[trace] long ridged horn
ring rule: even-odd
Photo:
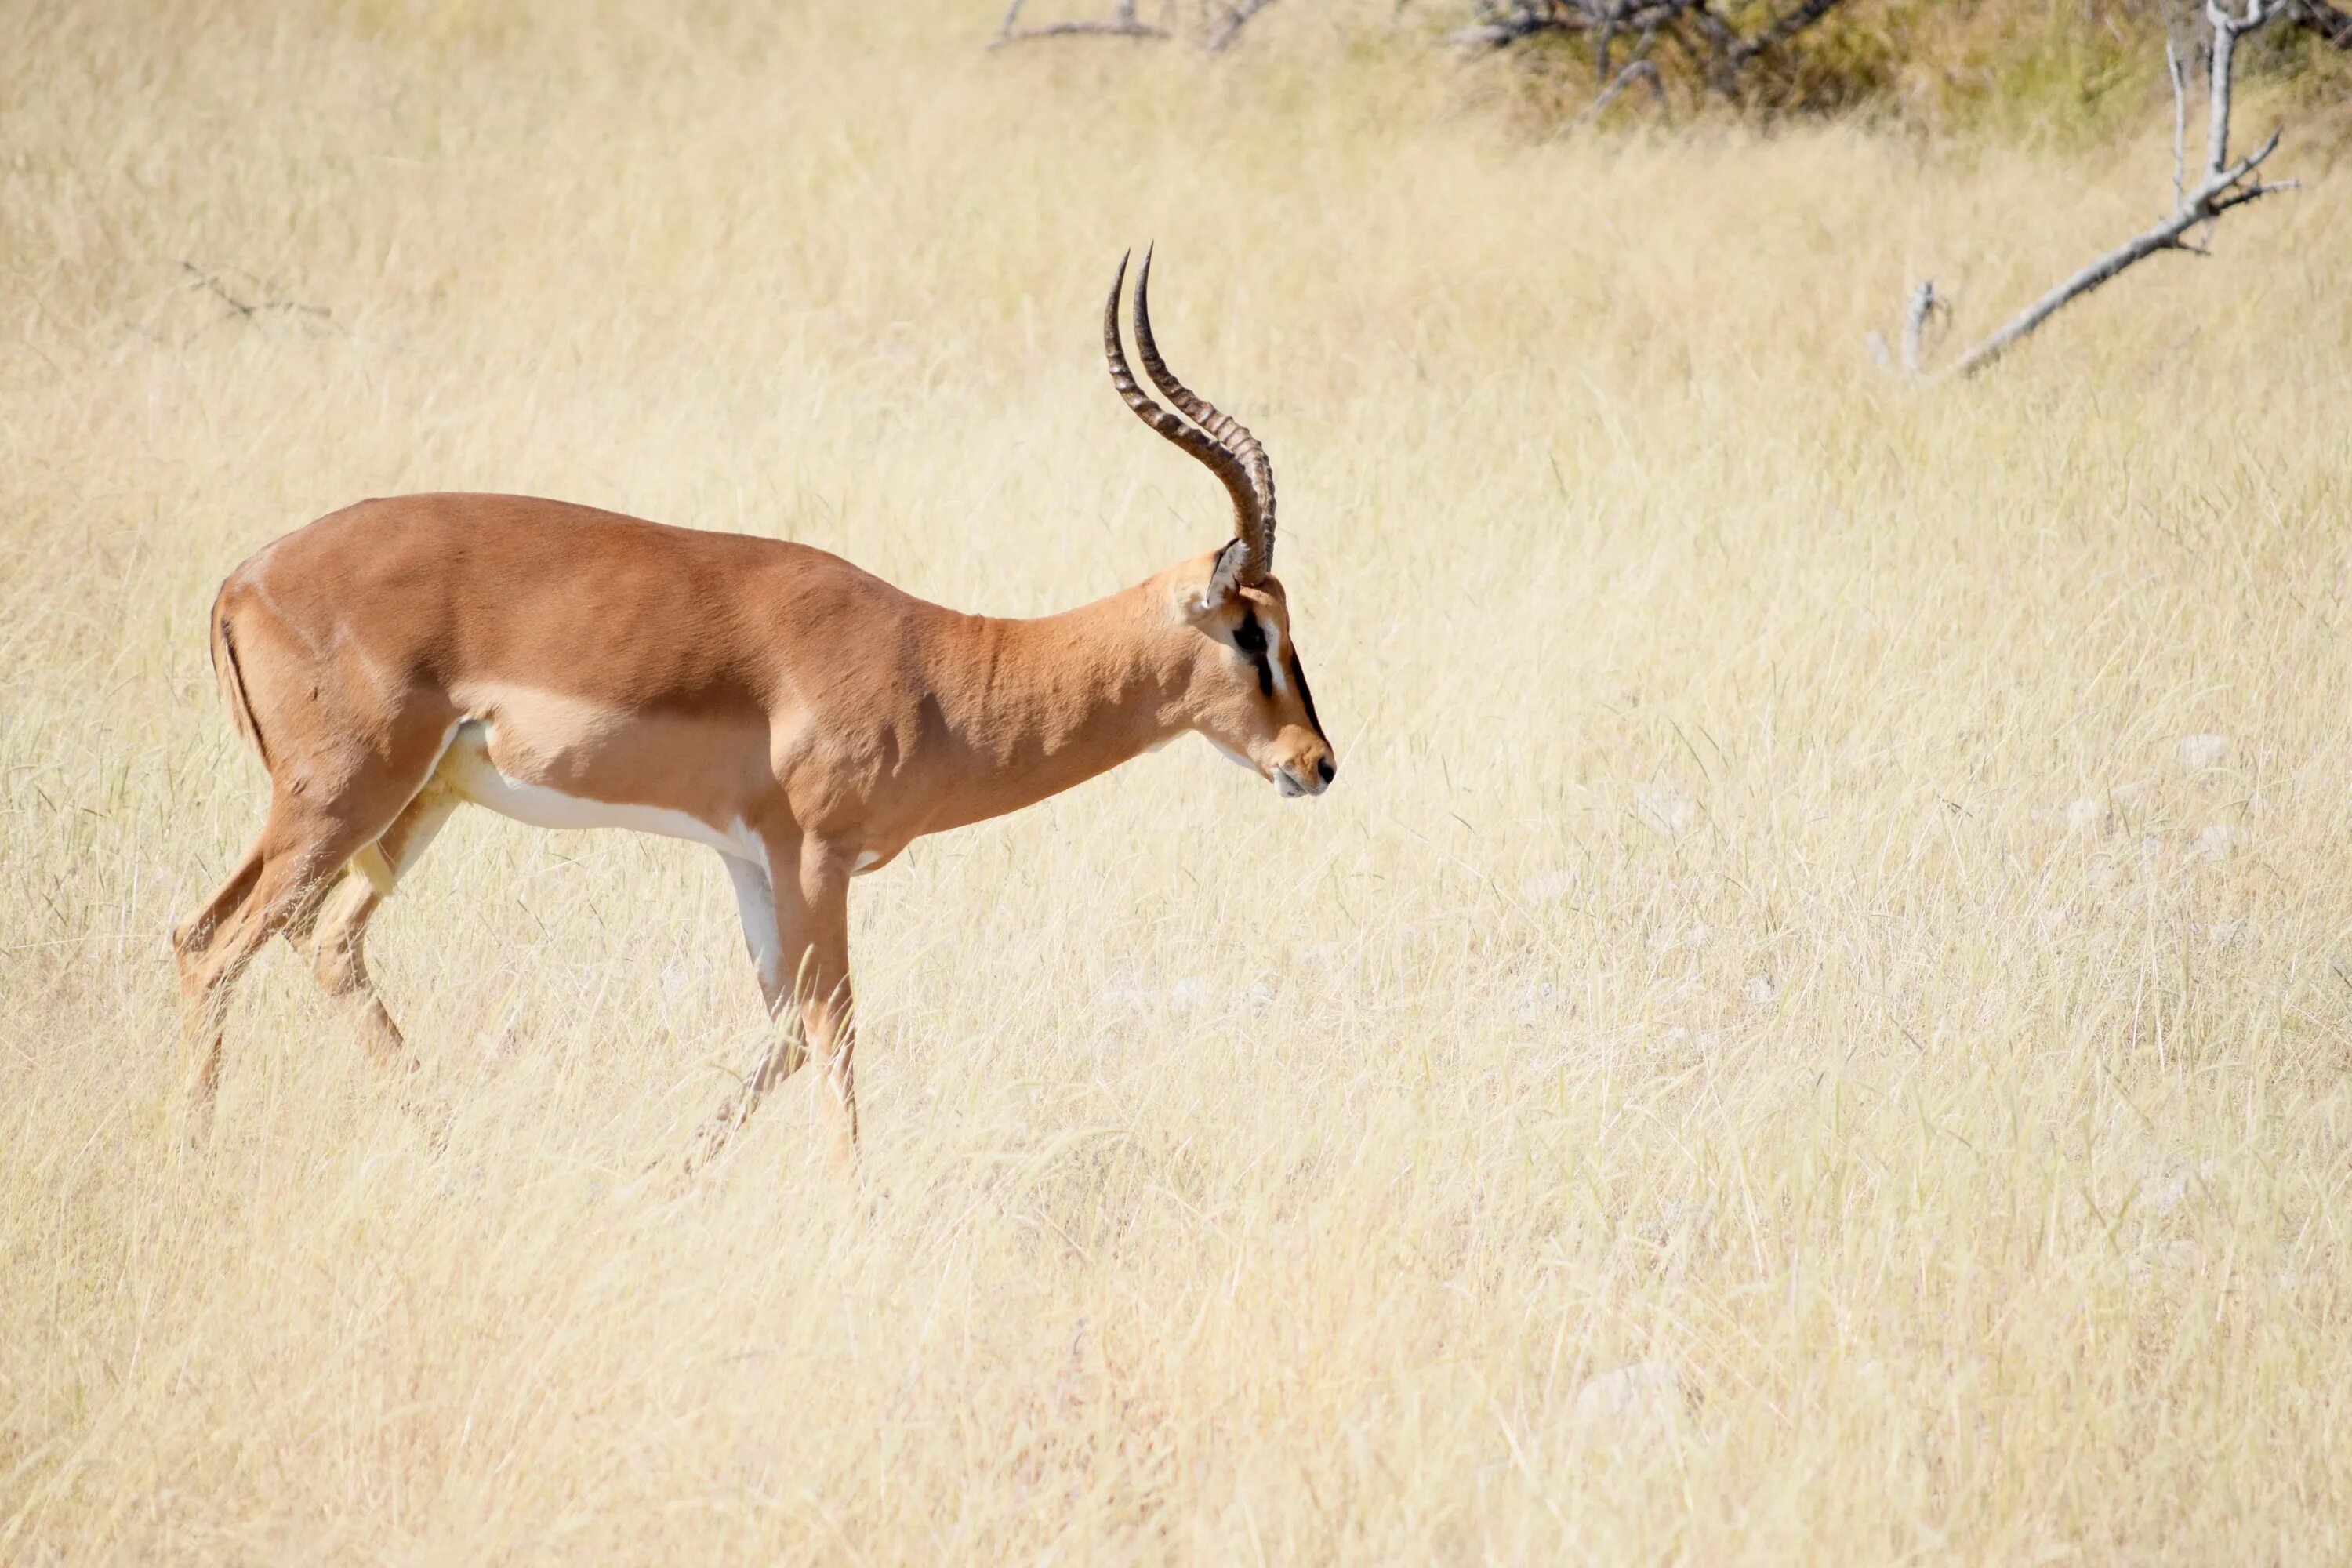
[[[1209,468],[1224,484],[1236,511],[1236,535],[1243,543],[1244,560],[1238,563],[1237,579],[1254,584],[1266,574],[1268,557],[1266,531],[1262,523],[1258,489],[1243,458],[1155,401],[1136,382],[1126,357],[1117,316],[1130,252],[1123,257],[1105,309],[1104,347],[1112,384],[1129,407],[1139,419]],[[1139,342],[1149,342],[1138,316]],[[1147,350],[1147,365],[1157,363],[1157,353]]]
[[[1250,479],[1256,503],[1255,527],[1245,521],[1237,531],[1248,556],[1240,574],[1243,581],[1255,584],[1270,571],[1276,534],[1276,498],[1269,460],[1261,444],[1247,428],[1181,384],[1171,373],[1159,353],[1150,322],[1148,293],[1152,251],[1148,247],[1136,290],[1134,321],[1138,350],[1148,375],[1166,397],[1242,463]]]

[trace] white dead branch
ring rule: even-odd
[[[2273,193],[2297,188],[2294,182],[2263,182],[2255,174],[2279,145],[2282,131],[2276,130],[2253,151],[2231,162],[2228,153],[2235,47],[2239,38],[2287,12],[2294,0],[2246,0],[2243,13],[2230,12],[2215,0],[2208,0],[2207,16],[2213,31],[2209,88],[2210,121],[2203,179],[2185,194],[2186,109],[2182,92],[2184,72],[2176,54],[2168,47],[2168,70],[2175,95],[2175,209],[2166,218],[2069,276],[1995,332],[1963,353],[1937,375],[1969,377],[1987,367],[2069,302],[2091,291],[2147,258],[2169,249],[2208,255],[2202,244],[2188,238],[2192,229],[2215,223],[2223,213]],[[1930,281],[1915,290],[1906,313],[1904,344],[1905,369],[1915,376],[1922,373],[1920,342],[1927,316],[1943,304]]]

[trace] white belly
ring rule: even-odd
[[[436,769],[437,776],[462,798],[520,823],[550,829],[623,828],[700,843],[730,857],[765,865],[760,843],[739,818],[722,830],[688,813],[665,807],[608,802],[568,795],[551,788],[509,777],[499,769],[488,752],[496,731],[492,722],[470,719],[457,725]]]

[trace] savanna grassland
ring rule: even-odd
[[[1378,5],[1278,7],[1233,56],[1080,42],[986,53],[992,6],[36,4],[9,13],[0,91],[0,1551],[5,1562],[2340,1562],[2352,1553],[2352,181],[2326,141],[2290,139],[2270,169],[2305,187],[2230,216],[2210,259],[2160,258],[2078,306],[1979,382],[1912,388],[1865,347],[1925,275],[1981,331],[2168,200],[2168,123],[2108,139],[1931,136],[1822,123],[1541,135],[1507,65],[1436,64]],[[1292,803],[1189,740],[1014,818],[922,842],[853,899],[866,1145],[855,1186],[835,1184],[797,1081],[718,1169],[681,1182],[674,1159],[769,1039],[720,864],[698,847],[460,816],[373,929],[373,966],[425,1065],[409,1100],[383,1083],[282,944],[254,969],[232,1016],[219,1129],[202,1156],[175,1138],[171,928],[258,824],[265,781],[220,708],[203,630],[214,586],[262,542],[357,497],[425,489],[517,489],[834,548],[926,597],[1003,615],[1070,606],[1215,542],[1230,524],[1216,485],[1121,410],[1099,366],[1097,314],[1121,248],[1151,237],[1170,357],[1266,441],[1283,494],[1280,568],[1341,773],[1327,798]]]

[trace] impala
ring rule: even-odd
[[[1236,511],[1233,539],[1085,607],[1029,621],[968,616],[915,598],[835,556],[799,543],[680,529],[548,500],[457,493],[365,500],[277,540],[230,574],[212,607],[211,658],[236,730],[258,754],[272,784],[266,822],[231,876],[173,935],[183,995],[187,1133],[206,1139],[220,1069],[223,1012],[236,978],[272,934],[288,935],[382,1060],[407,1063],[406,1045],[372,984],[361,951],[368,921],[460,802],[546,828],[625,827],[703,843],[723,857],[776,1039],[761,1068],[703,1131],[688,1165],[723,1145],[769,1090],[817,1053],[836,1160],[848,1162],[856,1138],[846,904],[850,879],[889,864],[914,838],[997,816],[1063,791],[1192,730],[1292,796],[1321,794],[1337,767],[1296,652],[1284,588],[1270,574],[1276,515],[1270,467],[1259,441],[1170,374],[1150,328],[1148,253],[1133,295],[1135,347],[1172,413],[1135,382],[1118,331],[1125,258],[1104,310],[1104,346],[1113,384],[1132,412],[1220,479]]]

